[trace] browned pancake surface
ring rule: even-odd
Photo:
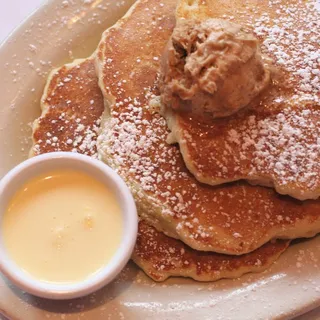
[[[149,226],[144,222],[140,222],[139,227],[139,234],[135,250],[133,256],[133,260],[152,278],[156,281],[163,281],[172,276],[177,276],[190,277],[199,281],[214,281],[223,278],[236,278],[248,272],[261,272],[267,268],[285,251],[289,244],[289,240],[277,240],[266,244],[257,250],[245,255],[239,256],[234,256],[226,255],[210,252],[201,252],[192,249],[180,241],[168,237]]]
[[[319,146],[320,130],[320,13],[314,6],[316,0],[304,1],[300,0],[262,1],[251,0],[241,1],[229,1],[219,0],[193,1],[181,0],[177,13],[178,17],[193,18],[226,18],[243,25],[250,29],[259,37],[263,52],[272,60],[273,74],[273,84],[260,98],[252,102],[248,109],[230,117],[216,120],[209,124],[200,124],[188,113],[175,114],[171,124],[172,129],[175,134],[188,167],[200,182],[216,185],[242,179],[263,185],[274,186],[279,193],[288,194],[298,199],[317,199],[320,195],[320,150]]]
[[[34,155],[57,151],[67,151],[80,152],[84,154],[92,156],[96,153],[96,146],[97,132],[100,125],[100,118],[104,110],[103,97],[97,83],[97,78],[93,58],[71,64],[54,71],[50,74],[48,83],[41,101],[42,113],[41,117],[35,121],[33,131],[33,137],[34,145],[31,152]]]
[[[141,214],[150,224],[172,236],[176,237],[195,249],[232,254],[243,254],[254,250],[273,238],[290,238],[314,236],[320,229],[320,201],[299,202],[287,197],[280,196],[271,189],[250,186],[245,183],[238,183],[216,187],[200,184],[187,170],[177,146],[171,146],[166,143],[168,132],[165,120],[149,106],[152,95],[158,95],[156,81],[162,53],[175,25],[174,13],[177,1],[173,0],[158,1],[154,0],[145,1],[138,3],[133,14],[106,32],[100,44],[96,62],[99,71],[100,85],[110,108],[105,116],[102,133],[99,138],[98,149],[101,157],[122,175],[133,190]]]

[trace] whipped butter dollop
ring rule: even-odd
[[[204,21],[190,20],[179,20],[163,55],[160,85],[161,99],[165,109],[169,108],[178,111],[187,111],[204,120],[229,116],[245,107],[268,86],[270,79],[270,73],[261,54],[258,39],[251,33],[244,30],[241,26],[225,20],[215,19],[209,19]]]

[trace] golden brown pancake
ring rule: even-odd
[[[97,52],[96,63],[99,75],[99,81],[106,103],[109,107],[104,114],[101,133],[98,140],[98,151],[101,158],[112,167],[124,178],[134,194],[139,210],[140,216],[150,225],[172,237],[179,239],[194,249],[229,254],[245,254],[258,248],[271,239],[278,238],[286,238],[311,237],[320,231],[320,201],[301,202],[277,194],[274,190],[262,187],[254,187],[242,182],[216,187],[199,183],[187,169],[178,147],[166,143],[168,132],[165,120],[153,107],[151,99],[159,94],[156,86],[162,53],[175,25],[175,12],[177,0],[166,0],[159,2],[155,0],[144,0],[139,2],[130,15],[105,32]]]
[[[96,157],[96,134],[92,134],[99,125],[101,115],[104,108],[102,96],[94,69],[92,57],[85,60],[78,60],[50,73],[43,97],[42,115],[35,123],[33,136],[35,143],[31,154],[39,154],[58,151],[72,151]],[[149,276],[158,281],[164,280],[171,275],[189,277],[202,281],[213,281],[221,278],[237,277],[245,273],[262,271],[278,258],[283,251],[288,247],[290,241],[278,241],[270,243],[253,253],[242,257],[235,257],[212,253],[198,252],[189,248],[177,240],[170,238],[150,227],[144,222],[140,222],[138,240],[133,257],[136,262]],[[83,148],[84,142],[87,148]],[[87,145],[90,140],[90,147]],[[69,143],[70,138],[73,143]],[[71,79],[66,81],[62,79]],[[78,129],[80,125],[82,130]]]
[[[288,0],[274,1],[260,1],[254,0],[238,1],[210,0],[181,0],[177,12],[178,18],[194,19],[225,18],[242,25],[256,34],[260,41],[263,53],[272,59],[273,77],[273,84],[264,94],[250,104],[247,109],[232,116],[205,123],[197,121],[190,112],[178,113],[172,110],[166,115],[174,140],[178,142],[185,162],[188,168],[200,182],[213,185],[244,179],[254,184],[273,187],[281,194],[287,194],[300,200],[317,199],[320,195],[320,71],[320,12],[314,7],[315,1]]]
[[[210,252],[203,252],[192,249],[180,241],[166,236],[144,222],[140,222],[139,227],[139,234],[133,256],[133,261],[144,270],[146,274],[156,281],[163,281],[170,277],[189,277],[199,281],[215,281],[224,278],[237,278],[246,273],[251,272],[261,272],[265,270],[285,251],[289,244],[289,240],[276,240],[268,243],[251,253],[240,256],[233,256]]]
[[[33,147],[30,153],[30,156],[57,151],[68,151],[79,152],[91,156],[96,155],[96,143],[101,116],[104,110],[103,99],[101,91],[97,85],[97,78],[94,65],[93,58],[89,58],[85,60],[77,60],[73,63],[52,71],[49,76],[47,84],[41,102],[41,107],[42,113],[41,117],[34,122],[33,129]]]

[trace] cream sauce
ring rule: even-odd
[[[95,178],[78,171],[55,171],[48,174],[36,177],[25,184],[14,196],[11,200],[4,215],[2,225],[2,232],[4,243],[8,253],[18,266],[35,278],[43,281],[57,283],[75,283],[84,280],[104,267],[111,259],[119,246],[123,230],[123,224],[120,206],[113,192]]]

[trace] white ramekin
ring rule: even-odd
[[[2,237],[0,232],[0,271],[18,287],[27,292],[40,297],[52,299],[72,299],[87,295],[103,287],[112,281],[121,271],[130,259],[136,241],[138,225],[138,221],[137,212],[134,200],[129,189],[119,175],[102,162],[80,154],[65,152],[56,152],[34,157],[22,163],[10,171],[0,182],[0,222],[7,207],[8,203],[15,193],[25,182],[34,177],[56,169],[67,169],[80,170],[90,175],[103,183],[113,191],[117,197],[120,205],[123,218],[123,230],[121,242],[117,251],[109,263],[99,272],[79,283],[71,284],[56,284],[44,282],[36,279],[30,276],[19,268],[19,267],[8,255],[4,246]],[[97,243],[97,247],[109,244]],[[37,221],[33,227],[37,228]],[[86,258],[84,255],[84,262]]]

